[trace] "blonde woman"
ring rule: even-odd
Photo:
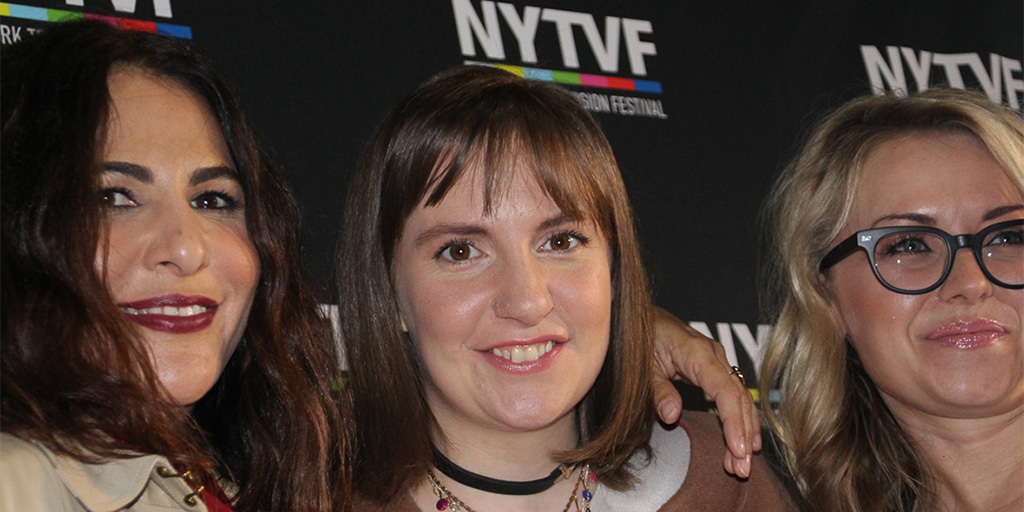
[[[769,204],[778,323],[763,366],[762,392],[778,385],[783,397],[779,412],[764,411],[782,441],[782,453],[809,510],[852,511],[1024,510],[1024,267],[1022,243],[1024,205],[1024,128],[1017,114],[975,93],[957,90],[934,90],[908,97],[872,97],[851,101],[824,120],[780,179]]]

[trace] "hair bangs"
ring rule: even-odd
[[[616,172],[614,168],[609,168],[610,156],[603,153],[601,142],[591,140],[591,134],[581,126],[579,119],[560,119],[554,111],[544,108],[540,99],[531,97],[537,105],[515,103],[503,106],[503,115],[490,115],[488,120],[469,124],[476,128],[471,133],[455,135],[456,142],[438,153],[422,191],[414,195],[427,206],[434,206],[441,202],[458,182],[469,174],[478,173],[484,188],[484,212],[489,213],[505,196],[518,172],[526,171],[564,215],[577,220],[593,220],[608,239],[615,239],[611,197],[606,183],[596,178],[592,168],[603,169],[598,175],[608,175]],[[571,130],[565,130],[566,121],[573,126]]]

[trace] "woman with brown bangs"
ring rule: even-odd
[[[593,118],[563,89],[486,67],[462,67],[437,74],[409,94],[380,124],[368,145],[351,186],[339,252],[339,289],[357,435],[353,473],[357,510],[416,510],[783,510],[791,504],[767,467],[757,467],[747,482],[727,476],[716,459],[723,437],[715,417],[685,412],[678,428],[656,426],[651,397],[652,324],[650,299],[627,196],[610,147]]]
[[[183,44],[164,36],[118,30],[97,22],[55,24],[21,44],[4,48],[2,81],[2,358],[0,510],[215,510],[340,511],[348,497],[345,469],[345,424],[330,392],[330,378],[337,373],[337,359],[329,328],[315,314],[317,304],[299,269],[298,207],[286,183],[258,145],[233,95],[204,61]]]

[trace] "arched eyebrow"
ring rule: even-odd
[[[232,168],[225,166],[213,166],[211,167],[204,167],[196,169],[189,178],[189,185],[194,186],[204,182],[222,178],[226,178],[238,182],[237,174]]]
[[[443,223],[432,227],[419,234],[414,241],[414,245],[421,246],[435,238],[446,236],[479,236],[487,233],[487,230],[481,226],[473,224],[465,224]]]
[[[559,215],[546,220],[539,226],[538,230],[542,231],[570,222],[578,222],[582,220],[574,216],[563,213]]]
[[[936,220],[932,216],[918,213],[902,213],[883,216],[876,220],[872,225],[873,227],[884,221],[893,220],[903,220],[913,222],[921,225],[932,226],[936,224]],[[985,212],[982,217],[982,221],[989,221],[1019,210],[1024,210],[1024,204],[1018,204],[1014,205],[1007,205],[993,208]]]
[[[146,167],[136,164],[125,162],[113,161],[103,163],[103,168],[105,172],[111,172],[124,175],[143,183],[149,184],[153,182],[153,174],[151,170]]]
[[[150,184],[154,181],[153,173],[148,167],[128,162],[113,161],[103,163],[103,168],[105,172],[111,172],[124,175],[146,184]],[[193,171],[189,178],[189,186],[195,186],[205,182],[217,179],[225,178],[238,182],[237,174],[233,169],[227,166],[211,166],[209,167],[200,167]]]
[[[983,215],[983,220],[986,221],[992,220],[1003,216],[1009,213],[1020,210],[1024,210],[1024,204],[1019,204],[1015,205],[1007,205],[991,209]]]
[[[877,219],[872,223],[871,227],[875,227],[885,221],[899,220],[908,221],[919,225],[932,226],[936,224],[936,220],[932,216],[918,213],[902,213],[898,214],[893,214],[884,216]]]

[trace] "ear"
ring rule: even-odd
[[[405,314],[402,299],[401,301],[401,296],[398,291],[398,285],[394,281],[394,273],[392,270],[392,298],[397,318],[401,332],[408,334],[409,330],[408,325],[405,319]]]
[[[396,313],[399,324],[400,330],[404,333],[408,334],[409,330],[408,325],[405,319],[405,314],[400,304],[397,304]]]

